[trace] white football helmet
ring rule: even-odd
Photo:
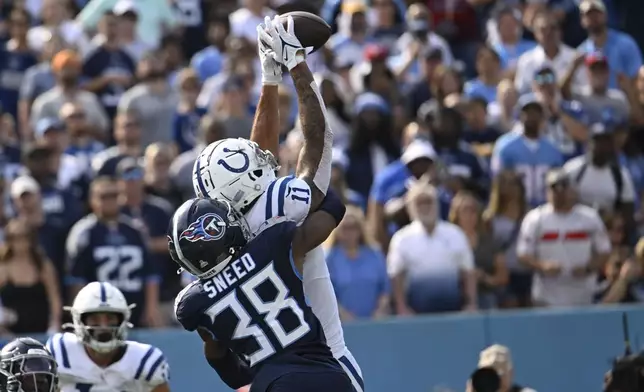
[[[261,150],[257,144],[249,140],[241,138],[229,138],[213,142],[201,152],[193,167],[193,186],[197,197],[226,200],[236,209],[245,213],[244,208],[248,206],[265,192],[270,183],[276,179],[275,172],[279,167],[275,158],[269,151]]]
[[[91,282],[81,289],[75,298],[72,306],[64,309],[71,312],[73,323],[74,332],[85,345],[94,350],[101,353],[107,353],[124,344],[127,337],[128,329],[133,327],[130,322],[131,310],[136,304],[128,305],[123,293],[112,284],[105,282]],[[108,327],[87,325],[85,318],[88,313],[116,313],[121,317],[118,325]]]

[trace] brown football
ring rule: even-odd
[[[331,28],[323,19],[316,15],[308,12],[300,11],[294,11],[279,15],[285,28],[287,27],[287,20],[288,16],[293,16],[295,35],[303,46],[303,47],[307,48],[311,47],[315,51],[321,48],[331,36],[332,32]]]

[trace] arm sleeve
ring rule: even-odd
[[[401,273],[405,272],[407,267],[405,261],[404,252],[402,242],[404,238],[402,235],[405,232],[398,231],[392,238],[390,243],[387,257],[388,271],[389,276],[392,277],[399,275]]]
[[[635,201],[636,197],[636,193],[632,178],[629,172],[622,166],[620,170],[622,176],[623,182],[622,192],[620,196],[621,201],[631,203]]]
[[[185,330],[190,331],[195,331],[199,325],[202,315],[201,308],[199,303],[198,292],[195,291],[199,289],[193,284],[189,284],[175,297],[174,308],[175,317]]]
[[[35,91],[36,87],[35,82],[35,77],[36,73],[34,67],[30,67],[26,72],[20,87],[19,94],[19,98],[22,100],[31,100],[35,99]]]
[[[611,250],[611,243],[605,226],[601,218],[597,212],[593,210],[592,213],[592,218],[594,222],[594,229],[592,235],[592,243],[594,251],[599,254],[608,254]]]
[[[639,70],[642,65],[642,55],[640,50],[638,46],[634,40],[629,36],[625,36],[623,43],[623,52],[621,52],[626,54],[625,58],[625,62],[623,72],[625,72],[627,76],[633,78],[637,76]]]
[[[517,256],[527,255],[532,256],[536,255],[537,239],[538,234],[537,231],[539,219],[539,214],[537,210],[534,210],[527,214],[521,225],[517,243]]]
[[[458,263],[459,267],[462,271],[470,271],[474,269],[474,256],[470,245],[463,231],[459,228],[455,227],[455,229],[452,235],[453,236],[457,246],[457,258],[456,262]]]

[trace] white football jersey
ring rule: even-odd
[[[57,333],[47,341],[46,346],[53,355],[58,364],[60,392],[147,392],[162,384],[167,383],[169,379],[169,367],[161,350],[150,345],[133,341],[126,341],[127,348],[124,355],[120,360],[105,368],[98,367],[89,357],[82,342],[72,333]]]
[[[340,320],[337,301],[326,262],[324,250],[320,246],[306,254],[304,266],[303,281],[304,292],[314,313],[322,325],[327,342],[335,358],[339,359],[341,364],[356,386],[361,385],[361,371],[355,360],[346,345]],[[253,235],[257,235],[273,225],[285,219],[301,224],[309,213],[311,198],[311,189],[305,181],[293,176],[277,178],[268,188],[246,215],[247,222]]]

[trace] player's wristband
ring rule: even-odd
[[[335,219],[337,225],[341,222],[344,216],[346,211],[346,207],[341,199],[333,190],[329,188],[325,197],[322,202],[318,208],[318,210],[327,212],[329,214]]]
[[[218,374],[223,382],[232,389],[237,389],[250,384],[253,379],[253,374],[247,362],[243,360],[229,349],[228,350],[224,357],[217,359],[206,358],[209,364]]]

